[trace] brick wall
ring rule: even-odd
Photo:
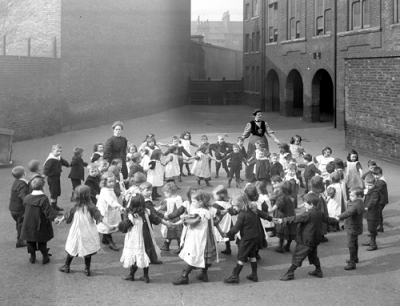
[[[59,103],[60,87],[60,59],[34,58],[6,56],[0,56],[0,103],[1,107],[0,118],[0,127],[14,130],[14,141],[22,140],[40,137],[57,133],[60,129],[60,107]]]
[[[346,60],[345,67],[345,76],[344,80],[345,86],[346,122],[346,147],[349,149],[355,149],[359,151],[364,152],[371,156],[376,156],[389,161],[400,162],[400,121],[398,117],[400,113],[400,55],[396,57],[358,58],[350,58]]]
[[[190,42],[190,0],[158,0],[127,3],[123,0],[100,0],[95,2],[87,0],[63,0],[62,5],[62,66],[61,71],[62,89],[63,125],[65,130],[73,129],[109,123],[117,119],[132,118],[160,111],[186,103]]]

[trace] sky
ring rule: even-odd
[[[213,21],[220,21],[224,12],[229,11],[230,13],[230,21],[243,21],[243,0],[191,0],[191,20],[194,21],[200,16],[200,20],[204,21],[208,19],[208,20]]]

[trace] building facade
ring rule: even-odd
[[[400,162],[400,121],[396,119],[400,111],[400,65],[400,5],[398,0],[348,0],[344,1],[326,0],[244,0],[244,58],[245,100],[247,104],[260,107],[267,111],[274,111],[283,116],[300,116],[308,122],[332,121],[333,126],[345,130],[346,148],[351,148],[392,161]]]

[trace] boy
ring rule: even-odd
[[[68,178],[70,178],[72,185],[72,190],[71,201],[73,201],[74,193],[76,187],[79,186],[84,179],[84,171],[86,166],[87,168],[88,164],[82,160],[82,155],[84,151],[83,148],[77,147],[76,146],[73,150],[74,155],[70,164],[71,169]]]
[[[304,204],[306,211],[299,215],[280,219],[273,219],[281,224],[282,222],[285,226],[293,223],[297,224],[296,237],[296,246],[293,252],[292,260],[292,264],[286,274],[279,279],[283,281],[294,280],[294,272],[297,268],[302,266],[303,260],[308,256],[309,263],[315,265],[315,270],[307,273],[310,275],[322,278],[323,276],[317,252],[318,244],[323,241],[322,228],[323,223],[334,224],[338,223],[336,219],[327,217],[325,214],[318,209],[319,197],[317,194],[311,192],[304,196]]]
[[[184,154],[188,157],[192,157],[185,149],[180,143],[179,137],[177,136],[173,136],[172,139],[172,146],[174,146],[178,148],[177,153],[178,156],[183,157],[183,153]],[[187,177],[186,176],[184,173],[183,175],[183,165],[184,163],[183,158],[178,158],[179,166],[180,170],[180,174],[178,178],[178,181],[181,182],[182,182],[181,176]]]
[[[357,187],[350,190],[350,201],[347,206],[347,210],[343,213],[336,217],[337,221],[344,220],[344,227],[347,232],[347,238],[349,251],[350,255],[350,259],[347,261],[348,265],[343,269],[348,270],[352,270],[356,269],[356,264],[359,261],[358,256],[358,236],[362,234],[363,230],[363,214],[365,210],[364,204],[362,200],[364,193],[362,189]]]
[[[306,194],[309,192],[310,182],[311,178],[315,176],[316,174],[321,175],[321,171],[316,167],[312,160],[313,160],[312,155],[310,154],[305,154],[303,157],[305,161],[305,168],[303,176],[304,176],[305,180],[305,189],[304,194]],[[299,165],[299,167],[302,167],[304,165]]]
[[[237,139],[237,143],[236,143],[239,147],[239,151],[245,159],[246,157],[247,159],[247,153],[245,148],[244,147],[244,138],[240,136]],[[241,183],[245,181],[244,180],[240,178],[240,181]],[[242,165],[240,169],[241,171],[242,169]]]
[[[219,134],[217,143],[211,145],[210,148],[210,152],[212,149],[215,153],[215,159],[220,160],[229,153],[230,149],[230,148],[229,144],[225,142],[225,137]],[[222,166],[226,172],[227,176],[229,176],[229,171],[226,160],[223,160],[223,161],[215,163],[216,167],[216,173],[215,178],[219,178],[219,170],[222,163]]]
[[[282,164],[279,161],[279,157],[277,153],[272,153],[271,156],[271,177],[276,176],[284,177],[284,172]]]
[[[131,163],[129,168],[129,172],[128,176],[129,178],[134,176],[136,172],[137,173],[142,173],[144,174],[145,172],[143,168],[140,164],[141,160],[141,154],[139,153],[133,153],[131,157]]]
[[[22,166],[18,166],[13,168],[11,172],[13,177],[15,178],[14,182],[11,188],[11,192],[9,208],[12,218],[16,221],[17,237],[16,248],[19,248],[27,246],[26,242],[20,239],[20,237],[24,216],[25,210],[25,206],[23,205],[23,201],[25,197],[28,193],[28,187],[27,183],[24,178],[26,176],[24,168]]]
[[[369,160],[367,164],[368,166],[369,171],[367,171],[367,172],[363,174],[361,178],[364,180],[365,180],[365,179],[368,174],[372,174],[372,171],[374,167],[377,167],[377,165],[375,161],[373,160]]]
[[[366,211],[365,216],[367,220],[368,230],[370,234],[370,240],[362,244],[364,246],[368,246],[367,251],[373,251],[378,249],[376,242],[377,228],[380,222],[380,216],[381,210],[380,212],[381,193],[378,186],[375,185],[376,181],[375,177],[371,174],[368,174],[365,179],[365,185],[367,192],[365,196],[364,202]]]
[[[40,162],[37,160],[31,160],[28,164],[28,168],[30,172],[30,174],[28,182],[28,193],[30,193],[32,192],[31,183],[34,178],[39,177],[44,179],[44,177],[40,172]]]
[[[52,146],[52,151],[49,155],[44,164],[43,172],[46,177],[47,175],[47,181],[49,186],[50,194],[50,203],[53,209],[57,212],[63,211],[63,209],[57,206],[57,199],[61,194],[61,185],[60,181],[62,169],[62,166],[66,167],[70,167],[70,164],[60,156],[62,151],[61,145],[57,144]]]
[[[234,146],[233,144],[233,152],[228,153],[227,155],[220,160],[221,162],[230,159],[230,169],[228,175],[228,181],[227,188],[230,188],[233,177],[235,174],[236,182],[236,187],[240,189],[241,189],[240,182],[240,171],[242,168],[242,163],[243,163],[247,164],[245,156],[240,152],[240,150],[239,146],[235,144]]]
[[[376,181],[376,185],[379,189],[381,193],[380,210],[380,222],[377,229],[378,232],[384,232],[383,223],[383,210],[388,203],[388,194],[387,185],[385,179],[383,175],[383,172],[381,167],[375,166],[372,170],[372,172],[375,177]]]
[[[89,186],[90,188],[91,199],[94,204],[97,204],[97,199],[101,189],[100,186],[100,180],[98,166],[94,163],[92,163],[87,166],[88,172],[88,176],[85,182],[85,185]]]

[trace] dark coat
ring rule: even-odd
[[[118,158],[122,160],[122,164],[123,164],[121,172],[122,172],[124,179],[126,179],[128,175],[128,170],[126,164],[127,144],[127,140],[125,137],[119,136],[121,137],[111,136],[106,142],[104,148],[104,153],[103,158],[107,160],[110,165],[112,161],[112,160]]]
[[[73,179],[85,180],[84,179],[85,168],[88,164],[80,157],[74,156],[70,164],[71,168],[68,178]]]
[[[388,198],[388,191],[386,182],[384,180],[378,179],[375,184],[379,189],[381,193],[381,198],[380,205],[385,205],[389,203]]]
[[[323,212],[316,208],[312,208],[304,212],[301,215],[285,218],[283,220],[284,227],[290,224],[297,224],[296,233],[296,242],[310,247],[314,247],[318,246],[323,239],[322,227],[323,223],[325,223],[333,225],[337,223],[336,219],[327,217]]]
[[[226,155],[226,153],[230,152],[231,150],[231,144],[224,142],[221,145],[218,141],[217,143],[210,145],[210,150],[213,150],[215,153],[215,157],[218,159],[220,159]]]
[[[25,210],[25,206],[23,205],[23,201],[25,197],[28,193],[28,186],[25,180],[17,179],[13,182],[13,184],[11,188],[11,193],[9,206],[9,210],[12,211],[19,211],[23,212]]]
[[[365,211],[365,207],[364,204],[361,199],[358,199],[353,202],[349,202],[347,205],[347,210],[343,213],[338,216],[340,220],[345,220],[344,222],[344,226],[348,234],[353,235],[361,235],[363,232],[363,215]]]
[[[236,223],[230,230],[227,234],[228,238],[233,238],[234,235],[240,231],[241,240],[245,241],[253,239],[258,238],[260,234],[259,231],[259,218],[268,219],[266,220],[272,221],[272,218],[266,213],[257,209],[257,214],[250,209],[246,211],[242,211],[238,214]]]
[[[59,160],[52,158],[50,159],[49,159],[45,162],[43,170],[43,174],[49,177],[53,178],[60,178],[62,170],[62,166],[69,167],[70,167],[70,165],[67,161],[62,158]]]
[[[138,163],[134,163],[136,162],[132,163],[130,167],[128,176],[131,177],[133,177],[136,172],[137,174],[137,172],[145,174],[145,172],[142,166]]]
[[[310,179],[315,176],[315,175],[317,172],[320,176],[321,175],[321,171],[316,167],[314,163],[312,163],[310,164],[305,166],[304,174],[304,178],[306,179]]]
[[[85,185],[90,187],[91,201],[95,204],[97,203],[97,199],[96,196],[100,194],[100,189],[101,191],[100,184],[100,177],[98,176],[94,177],[90,176],[88,176],[85,182]]]
[[[284,172],[282,164],[279,162],[275,162],[277,163],[271,164],[271,178],[276,175],[277,176],[283,177],[284,176]]]
[[[367,210],[365,213],[365,218],[368,220],[380,220],[380,204],[381,198],[380,200],[381,193],[378,186],[375,185],[372,189],[369,190],[364,199],[364,203]]]
[[[54,238],[53,230],[51,222],[56,218],[56,213],[51,207],[47,196],[43,194],[35,195],[29,194],[24,198],[25,212],[24,219],[22,227],[20,239],[32,242],[46,242]]]

